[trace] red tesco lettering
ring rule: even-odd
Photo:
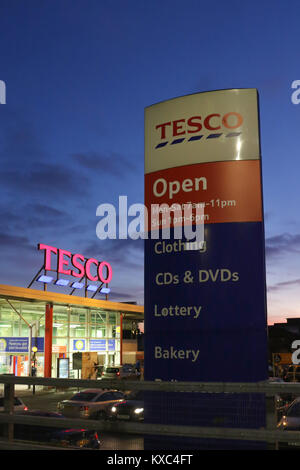
[[[199,132],[204,128],[211,131],[216,131],[224,127],[231,130],[240,127],[243,123],[243,117],[240,113],[234,112],[228,112],[222,116],[218,113],[212,113],[203,118],[200,116],[193,116],[187,119],[187,120],[183,118],[172,121],[168,121],[161,124],[156,125],[155,129],[160,132],[160,139],[167,139],[167,133],[172,132],[172,137],[176,137],[187,133],[191,134]]]
[[[112,278],[112,268],[109,262],[104,261],[100,262],[93,258],[86,259],[82,254],[72,254],[71,252],[61,249],[43,244],[38,244],[38,250],[45,250],[44,257],[44,267],[45,271],[56,271],[61,274],[73,276],[77,278],[81,278],[85,276],[91,281],[100,282],[108,284]],[[51,262],[53,254],[57,255],[57,268],[53,270]],[[91,271],[94,266],[94,275]]]

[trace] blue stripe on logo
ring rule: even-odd
[[[240,135],[242,133],[240,132],[233,132],[228,134],[227,133],[226,137],[236,137]]]
[[[194,136],[187,140],[189,141],[193,141],[200,140],[203,136],[204,135],[200,135],[198,136]]]
[[[196,141],[200,140],[203,137],[205,137],[204,135],[196,135],[198,136],[193,136],[188,139],[184,138],[182,138],[176,139],[170,142],[171,141],[160,142],[162,143],[157,144],[155,148],[160,148],[164,147],[168,144],[172,145],[184,142],[186,140],[189,142]],[[213,134],[210,134],[206,136],[206,139],[212,139],[221,137],[224,133],[220,133],[216,134],[217,133]],[[224,134],[225,138],[226,137],[237,137],[241,135],[241,132],[230,132],[232,133]]]
[[[222,134],[222,133],[218,134],[210,134],[205,138],[209,139],[213,138],[217,138],[223,135]]]
[[[155,148],[159,148],[163,147],[168,144],[168,141],[164,142],[162,142],[158,144]]]
[[[171,142],[171,145],[180,143],[184,141],[186,139],[184,138],[178,138],[180,139],[176,139]]]

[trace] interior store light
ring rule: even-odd
[[[75,283],[72,283],[71,287],[75,289],[80,289],[84,287],[84,283],[77,282],[73,282]]]
[[[100,293],[106,294],[110,293],[110,288],[102,288],[100,291]]]
[[[98,288],[98,287],[99,286],[90,284],[89,286],[88,284],[87,290],[92,292],[96,292]]]

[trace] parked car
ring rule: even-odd
[[[97,432],[93,430],[83,429],[64,428],[49,426],[42,426],[34,424],[22,424],[16,423],[14,426],[14,438],[20,440],[26,440],[57,446],[90,449],[100,449],[100,441]],[[55,418],[63,418],[63,415],[59,413],[36,410],[25,410],[15,413],[19,415],[30,416],[52,417]]]
[[[125,396],[123,392],[115,390],[92,389],[88,389],[76,393],[73,397],[68,400],[64,400],[58,403],[57,407],[59,411],[66,417],[90,418],[93,419],[104,419],[109,416],[109,412],[112,406],[113,405],[123,400]]]
[[[299,428],[300,430],[300,397],[294,400],[289,406],[287,406],[284,414],[279,422],[277,427],[281,429],[290,429],[288,430]]]
[[[144,421],[144,391],[137,391],[135,392],[131,392],[124,400],[119,403],[114,405],[111,409],[111,413],[110,417],[113,419],[123,420],[138,421]]]
[[[290,393],[285,393],[285,388],[283,385],[283,389],[278,393],[274,396],[277,416],[277,420],[279,421],[286,411],[288,406],[293,402],[296,397],[296,396]],[[285,382],[282,378],[276,377],[269,377],[268,381],[270,382],[268,383],[278,383],[285,384]]]
[[[281,430],[300,431],[300,397],[294,400],[290,405],[286,407],[286,409],[277,426]],[[279,449],[285,449],[293,450],[291,449],[300,450],[300,442],[295,442],[291,441],[286,443],[280,442],[279,445]]]
[[[14,411],[17,411],[28,410],[28,408],[24,403],[19,397],[14,397]],[[4,397],[2,396],[0,396],[0,412],[4,412]]]
[[[300,380],[300,366],[298,365],[290,365],[287,370],[287,371],[283,377],[284,381],[289,382],[299,382]]]
[[[121,366],[108,366],[104,368],[102,373],[101,378],[106,379],[128,379],[137,380],[140,378],[140,374],[133,365],[129,364]]]

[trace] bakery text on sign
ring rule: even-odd
[[[45,250],[44,267],[45,271],[56,271],[61,274],[72,276],[78,278],[86,277],[91,281],[99,281],[108,285],[112,278],[112,270],[111,266],[108,262],[104,261],[99,262],[99,261],[93,258],[86,259],[82,254],[73,254],[69,251],[50,246],[43,244],[38,244],[38,250]],[[52,254],[57,255],[57,268],[53,270],[52,263]],[[93,267],[94,274],[91,272]]]

